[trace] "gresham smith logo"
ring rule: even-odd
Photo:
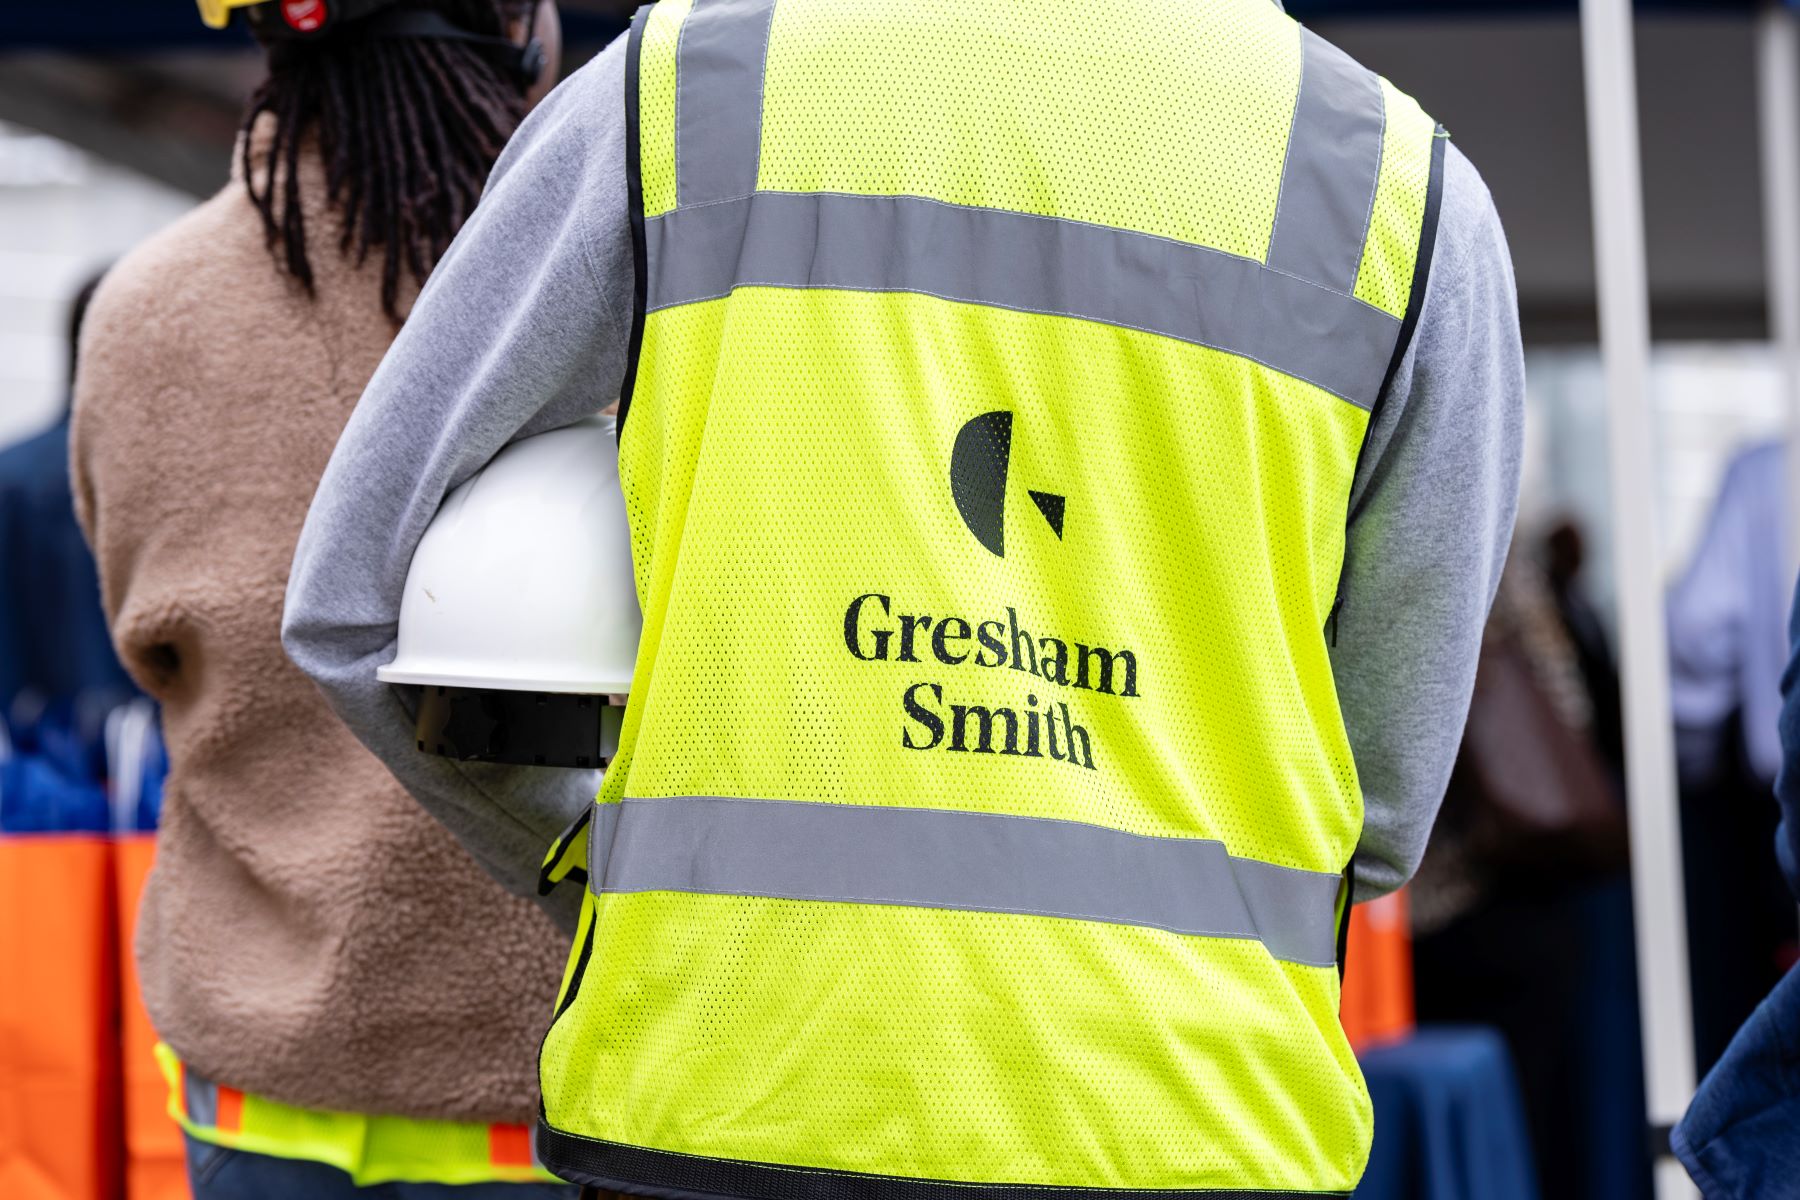
[[[1138,698],[1138,659],[1131,649],[1114,650],[1052,636],[1037,638],[1021,626],[1016,609],[1006,608],[1006,621],[895,613],[890,596],[868,592],[850,601],[843,618],[843,639],[848,652],[862,662],[935,663],[946,668],[966,667],[1015,670],[1051,686],[1123,698]],[[1041,701],[1035,690],[1027,693],[1023,708],[945,703],[942,684],[926,681],[910,684],[901,696],[904,718],[901,743],[905,748],[1053,759],[1096,770],[1091,733],[1072,718],[1068,703]]]
[[[996,556],[1005,557],[1005,504],[1010,465],[1010,448],[1014,413],[999,409],[976,417],[963,425],[954,441],[950,469],[951,494],[961,517],[978,542]],[[1065,496],[1028,489],[1028,494],[1060,541],[1064,534]]]
[[[889,595],[872,592],[853,598],[844,613],[842,638],[849,653],[861,662],[893,662],[1018,671],[1052,687],[1126,698],[1139,697],[1137,654],[1053,636],[1035,637],[1021,625],[1016,608],[1006,607],[1006,621],[896,613]],[[904,720],[900,742],[905,749],[1045,758],[1096,771],[1093,739],[1088,729],[1076,722],[1066,701],[1039,698],[1037,688],[1026,692],[1022,706],[947,703],[943,684],[927,680],[909,685],[901,695]],[[1004,558],[1006,501],[1014,413],[1000,409],[971,418],[956,433],[950,461],[950,491],[960,517],[978,542],[991,553]],[[1065,496],[1029,490],[1030,497],[1059,540],[1064,536]]]

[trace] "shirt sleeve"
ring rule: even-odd
[[[1369,900],[1402,886],[1418,867],[1453,767],[1467,716],[1483,629],[1508,552],[1515,520],[1522,455],[1524,375],[1514,276],[1505,237],[1486,186],[1469,160],[1453,145],[1447,148],[1441,215],[1427,291],[1413,340],[1369,431],[1351,496],[1342,596],[1330,658],[1364,800],[1364,833],[1355,858],[1356,900]]]
[[[1745,462],[1740,458],[1727,473],[1692,559],[1666,597],[1672,700],[1676,724],[1685,728],[1709,728],[1723,725],[1737,705],[1738,664],[1748,620],[1750,563],[1759,546],[1747,519]]]
[[[1780,812],[1780,822],[1777,833],[1777,859],[1791,893],[1800,901],[1800,588],[1797,588],[1789,623],[1789,634],[1792,653],[1781,681],[1782,706],[1779,719],[1782,758],[1774,789]]]
[[[303,527],[287,591],[282,640],[288,655],[323,691],[335,712],[430,812],[451,829],[487,871],[515,894],[533,895],[541,858],[558,833],[595,797],[597,772],[465,763],[419,753],[401,694],[376,680],[375,669],[393,658],[401,599],[413,552],[446,495],[516,438],[564,426],[617,402],[626,363],[633,284],[625,172],[624,43],[622,38],[558,87],[524,122],[495,166],[482,200],[430,277],[399,336],[369,384],[329,462]],[[577,896],[558,897],[553,915],[570,922]]]

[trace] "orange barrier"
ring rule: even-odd
[[[1340,1017],[1352,1046],[1360,1050],[1366,1046],[1405,1037],[1415,1026],[1409,911],[1404,890],[1352,908]]]
[[[88,834],[23,834],[0,837],[0,960],[7,978],[0,990],[0,1195],[10,1200],[91,1200],[118,1195],[121,1184],[118,1117],[117,961],[109,839]]]
[[[119,951],[120,1030],[125,1162],[125,1194],[128,1200],[189,1200],[183,1141],[179,1127],[168,1114],[169,1087],[153,1054],[157,1039],[142,1001],[133,950],[138,903],[155,855],[154,832],[119,834],[114,843]]]

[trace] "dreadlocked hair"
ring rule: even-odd
[[[421,285],[470,214],[496,158],[525,113],[523,86],[478,45],[447,39],[369,35],[352,25],[316,44],[270,43],[270,74],[253,96],[241,128],[240,153],[247,191],[263,222],[267,244],[278,263],[312,295],[314,284],[300,185],[301,155],[317,152],[324,160],[327,203],[342,217],[338,253],[361,264],[376,250],[382,255],[381,306],[397,325],[402,272]],[[529,15],[523,0],[427,0],[407,7],[434,9],[468,32],[500,37],[505,17]],[[266,142],[253,135],[264,118],[271,129]]]

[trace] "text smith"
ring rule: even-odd
[[[1049,637],[1036,638],[1020,625],[1016,609],[1007,607],[1005,620],[970,621],[963,618],[893,613],[890,596],[869,592],[851,601],[844,614],[843,635],[847,651],[860,661],[891,661],[1014,670],[1056,686],[1127,698],[1139,697],[1136,653]],[[1023,708],[945,703],[943,685],[925,680],[908,686],[901,697],[905,719],[901,738],[904,748],[1049,758],[1096,770],[1091,733],[1073,719],[1067,702],[1041,702],[1035,692],[1027,694]]]

